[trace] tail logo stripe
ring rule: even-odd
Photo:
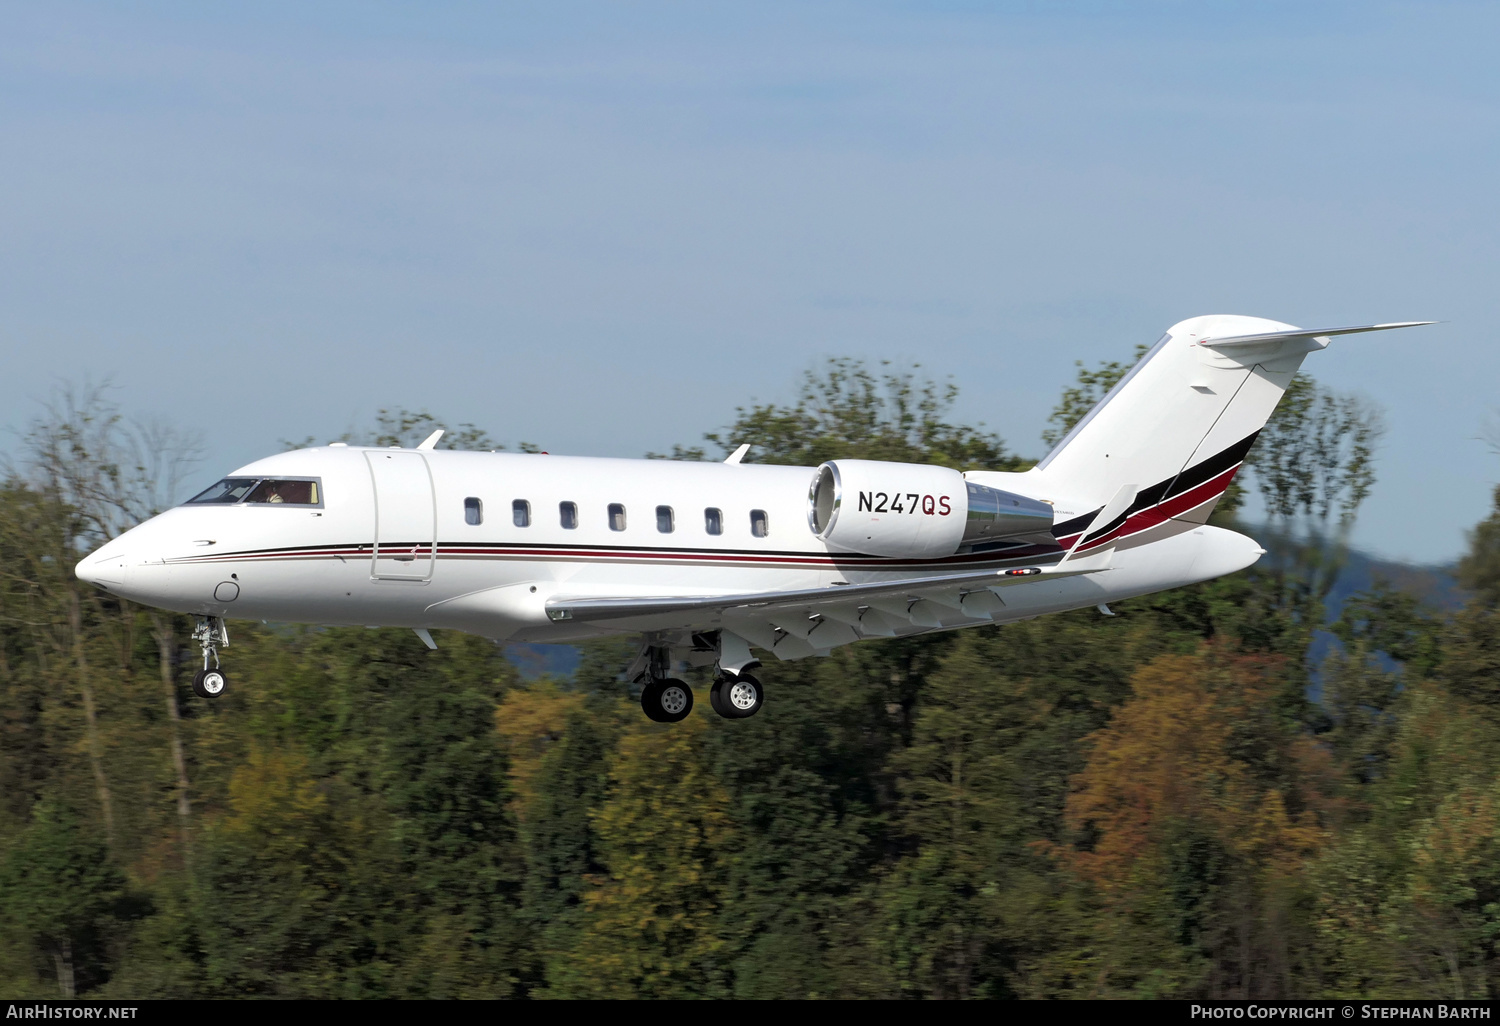
[[[1220,452],[1182,471],[1173,477],[1141,490],[1129,509],[1110,523],[1090,532],[1079,548],[1092,548],[1111,538],[1145,529],[1192,509],[1225,490],[1258,436],[1258,430]],[[1053,533],[1063,547],[1068,548],[1079,532],[1087,530],[1102,509],[1102,507],[1054,526]]]

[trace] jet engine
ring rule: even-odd
[[[1041,501],[965,481],[962,473],[944,467],[865,460],[834,460],[818,467],[809,490],[808,520],[813,533],[835,551],[907,558],[935,558],[954,554],[966,545],[1048,533],[1053,523],[1053,507]]]

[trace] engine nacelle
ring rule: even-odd
[[[963,545],[1048,533],[1053,523],[1052,509],[1047,503],[965,481],[961,472],[942,467],[867,460],[835,460],[820,465],[810,486],[808,520],[813,533],[836,551],[908,558],[931,558],[955,554]]]

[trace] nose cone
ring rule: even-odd
[[[105,545],[79,562],[75,567],[75,574],[79,580],[104,588],[118,588],[124,585],[130,560],[117,540]]]

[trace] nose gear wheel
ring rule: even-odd
[[[196,672],[193,679],[192,688],[195,694],[204,698],[214,698],[220,695],[227,686],[227,677],[221,670],[215,669],[209,670],[205,669]]]

